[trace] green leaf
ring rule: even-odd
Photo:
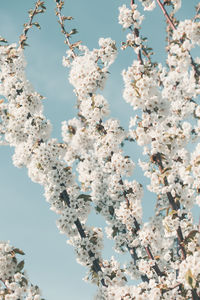
[[[77,29],[73,28],[75,29],[72,29],[70,33],[69,34],[69,35],[73,35],[78,33]]]
[[[63,16],[62,19],[63,21],[68,20],[72,20],[74,18],[70,16]]]
[[[83,194],[79,195],[77,199],[82,199],[86,202],[91,201],[91,196],[89,195],[88,195]]]
[[[97,207],[95,207],[96,210],[99,214],[101,212],[102,208],[101,209],[98,205]]]
[[[116,272],[114,271],[113,270],[110,276],[109,276],[111,280],[115,278],[116,276]]]
[[[112,229],[113,229],[112,236],[114,239],[115,235],[116,237],[119,231],[118,227],[113,226]]]
[[[24,260],[23,260],[20,262],[19,263],[17,266],[17,271],[20,272],[24,267]]]
[[[26,285],[28,285],[28,280],[24,277],[23,276],[21,282]]]
[[[38,22],[34,22],[33,25],[35,25],[37,28],[41,29],[41,27]]]
[[[173,210],[168,214],[171,215],[177,214],[177,211],[176,210]]]
[[[22,250],[18,248],[14,248],[13,250],[16,254],[25,255],[25,254]]]
[[[196,234],[200,232],[197,230],[192,230],[187,236],[184,240],[185,245],[186,244],[195,237]]]
[[[0,42],[7,43],[8,43],[7,40],[0,36]]]
[[[189,268],[185,275],[185,278],[186,280],[192,288],[195,288],[196,282],[190,269]]]

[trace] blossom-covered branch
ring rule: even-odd
[[[145,10],[153,10],[158,3],[172,29],[167,51],[166,66],[152,61],[153,51],[148,45],[148,40],[140,35],[140,28],[144,17],[138,10],[137,2],[132,0],[130,8],[123,4],[119,9],[119,22],[124,28],[129,30],[126,41],[122,43],[122,50],[130,47],[135,51],[137,58],[122,74],[124,82],[123,98],[139,113],[133,113],[128,130],[123,129],[119,121],[109,117],[109,104],[101,93],[109,75],[109,68],[116,58],[117,54],[116,42],[109,38],[99,38],[99,49],[90,50],[79,41],[72,44],[71,40],[77,31],[66,29],[65,21],[70,21],[73,17],[66,17],[61,13],[65,2],[56,0],[56,14],[68,48],[62,64],[69,69],[69,81],[73,86],[77,101],[77,117],[62,123],[62,143],[50,137],[51,125],[43,114],[42,97],[33,90],[25,75],[25,62],[22,47],[13,44],[0,46],[0,93],[6,100],[0,103],[2,145],[6,143],[15,148],[13,162],[16,167],[26,166],[31,180],[44,186],[46,200],[50,203],[50,208],[60,216],[57,222],[58,230],[67,236],[77,255],[77,261],[88,268],[88,273],[84,280],[97,284],[98,288],[96,299],[187,299],[200,300],[200,233],[193,219],[191,210],[195,204],[200,206],[199,185],[200,176],[199,149],[200,107],[197,102],[200,92],[198,77],[199,64],[197,59],[193,59],[190,54],[190,50],[200,45],[198,19],[181,21],[175,26],[165,7],[167,5],[171,6],[173,15],[181,6],[181,1],[175,0],[167,1],[141,0]],[[155,215],[148,222],[143,223],[141,202],[143,195],[143,186],[131,177],[136,163],[124,152],[123,143],[128,140],[134,141],[143,148],[144,161],[139,160],[139,164],[150,181],[148,188],[156,196]],[[122,266],[113,256],[109,261],[102,257],[103,241],[103,228],[87,226],[88,215],[92,209],[103,216],[107,225],[105,229],[107,237],[114,240],[115,251],[120,253],[129,252],[130,260]],[[196,149],[190,153],[187,146],[196,141]],[[127,285],[128,279],[141,281],[138,285]],[[33,10],[29,25],[33,25],[32,18],[35,14]],[[44,5],[42,1],[37,1],[38,5]]]
[[[17,257],[19,255],[24,255],[23,251],[10,245],[8,242],[0,242],[0,298],[7,300],[19,299],[34,300],[42,300],[40,291],[38,286],[35,286],[30,283],[26,273],[24,270],[24,260],[19,261]]]

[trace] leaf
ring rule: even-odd
[[[44,4],[44,1],[43,1],[39,3],[39,6],[43,9],[45,10],[46,8]]]
[[[171,167],[167,167],[162,170],[162,174],[166,173],[167,171],[171,170]]]
[[[28,280],[24,277],[23,276],[21,282],[26,285],[28,285]]]
[[[168,225],[166,223],[165,226],[164,226],[166,230],[166,231],[170,233],[171,231]]]
[[[20,262],[19,263],[17,266],[17,271],[20,272],[24,267],[24,260],[23,260]]]
[[[97,207],[95,207],[96,210],[99,214],[101,212],[102,208],[101,209],[98,205]]]
[[[78,41],[71,45],[72,48],[79,47],[79,46],[82,42],[83,41]]]
[[[177,211],[176,210],[172,210],[169,214],[169,215],[173,215],[177,214]]]
[[[68,131],[69,133],[74,135],[76,132],[76,128],[70,125],[68,125]]]
[[[33,10],[32,9],[28,11],[30,19],[33,15]]]
[[[111,280],[115,278],[116,276],[116,272],[114,271],[113,270],[110,276],[109,276]]]
[[[90,240],[90,242],[94,245],[98,244],[97,243],[97,237],[93,236]]]
[[[18,248],[14,248],[13,250],[16,254],[25,255],[25,254],[22,250]]]
[[[0,36],[0,42],[7,43],[8,43],[7,40]]]
[[[75,29],[73,29],[70,31],[69,35],[73,35],[78,33],[77,29],[73,28]]]
[[[62,19],[63,21],[68,20],[72,20],[74,18],[70,16],[62,16]]]
[[[29,46],[29,44],[25,42],[24,41],[21,45],[24,50],[25,45],[26,46]]]
[[[42,170],[44,170],[41,164],[42,163],[39,163],[36,165],[37,169]]]
[[[118,235],[119,231],[118,227],[113,226],[112,229],[113,230],[112,235],[113,238]]]
[[[193,288],[195,288],[196,282],[192,273],[190,269],[189,268],[185,275],[185,278],[189,285]]]
[[[35,23],[31,23],[39,29],[41,29],[41,27],[38,22],[33,22]]]
[[[77,199],[82,199],[86,202],[91,201],[91,196],[89,195],[88,195],[83,194],[79,195]]]
[[[34,13],[37,14],[44,13],[46,11],[43,9],[39,9]]]
[[[185,242],[186,244],[195,237],[196,234],[200,232],[197,230],[192,230],[187,236],[184,240],[184,244]]]
[[[190,172],[192,168],[191,164],[190,166],[189,164],[185,170]]]
[[[22,34],[20,37],[20,42],[22,42],[26,40],[27,39],[26,35]]]
[[[66,166],[63,170],[67,172],[70,171],[71,171],[72,168],[69,166],[67,168]]]

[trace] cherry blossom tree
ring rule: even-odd
[[[143,4],[144,11],[151,11],[158,5],[165,17],[167,38],[166,51],[167,59],[165,65],[153,61],[153,52],[147,39],[140,34],[144,12],[138,10],[138,1],[131,0],[128,8],[124,3],[120,8],[118,20],[127,34],[122,44],[122,51],[131,48],[135,53],[135,58],[128,68],[122,73],[124,83],[123,98],[133,109],[128,129],[122,128],[119,120],[111,118],[107,101],[101,93],[109,74],[109,68],[117,56],[116,42],[109,38],[99,38],[99,49],[90,50],[79,41],[74,40],[77,30],[70,27],[71,16],[62,15],[64,1],[55,0],[56,14],[67,48],[66,55],[63,59],[63,66],[69,69],[69,81],[72,85],[77,99],[77,116],[62,123],[62,143],[51,137],[51,124],[43,114],[42,96],[35,91],[26,77],[24,52],[27,42],[29,30],[33,27],[41,27],[34,17],[46,11],[44,1],[37,0],[34,9],[29,11],[29,20],[25,25],[18,44],[9,44],[1,37],[0,56],[0,93],[2,97],[0,108],[1,124],[0,122],[1,144],[14,147],[13,164],[17,167],[26,167],[31,180],[42,185],[51,210],[60,216],[56,226],[68,239],[68,243],[73,246],[79,263],[86,267],[87,273],[84,280],[97,285],[96,299],[179,299],[200,299],[200,234],[198,224],[193,220],[192,209],[200,205],[200,108],[198,101],[200,90],[200,58],[192,56],[193,50],[200,45],[200,3],[196,7],[196,13],[193,18],[180,21],[176,18],[176,13],[181,7],[181,0],[137,0]],[[41,299],[39,288],[30,284],[23,269],[24,265],[23,261],[18,262],[16,256],[24,254],[22,250],[12,247],[6,242],[0,242],[0,291],[1,299]],[[107,221],[105,231],[108,238],[114,240],[116,252],[129,254],[129,261],[122,266],[113,256],[107,261],[102,257],[103,241],[103,229],[87,225],[87,218],[93,209]],[[141,202],[143,195],[143,186],[131,177],[137,162],[150,180],[148,188],[156,196],[155,215],[144,224],[142,215],[143,209]],[[126,155],[123,147],[125,143],[137,143],[143,150],[143,156],[138,162]]]

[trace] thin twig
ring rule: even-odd
[[[61,11],[61,10],[63,6],[63,2],[58,0],[56,0],[56,4],[57,10],[56,15],[58,16],[60,27],[61,25],[61,32],[65,35],[66,41],[66,43],[71,51],[72,51],[72,57],[74,58],[76,57],[76,53],[75,53],[73,45],[71,44],[69,38],[70,36],[68,32],[66,31],[65,26],[63,21],[63,17]]]
[[[163,12],[163,13],[171,27],[172,27],[173,30],[176,30],[176,28],[174,24],[166,10],[163,3],[159,0],[157,0],[158,4]]]
[[[29,16],[30,18],[28,23],[23,25],[25,26],[24,27],[22,35],[20,37],[20,42],[19,40],[20,48],[24,49],[24,46],[28,45],[25,43],[27,39],[27,35],[30,28],[34,25],[39,28],[40,28],[40,25],[37,23],[33,23],[34,16],[40,13],[43,13],[46,9],[46,7],[44,5],[44,1],[42,1],[38,0],[35,5],[35,7],[33,11],[29,12]],[[41,7],[41,8],[39,11],[38,8]]]
[[[176,30],[176,27],[166,10],[163,3],[159,0],[157,0],[157,2],[161,9],[163,13],[166,18],[167,21],[173,30]],[[192,57],[189,51],[188,52],[189,56],[191,60],[191,64],[194,70],[196,75],[199,77],[200,75],[200,70],[197,69],[199,68],[197,68],[193,58]]]

